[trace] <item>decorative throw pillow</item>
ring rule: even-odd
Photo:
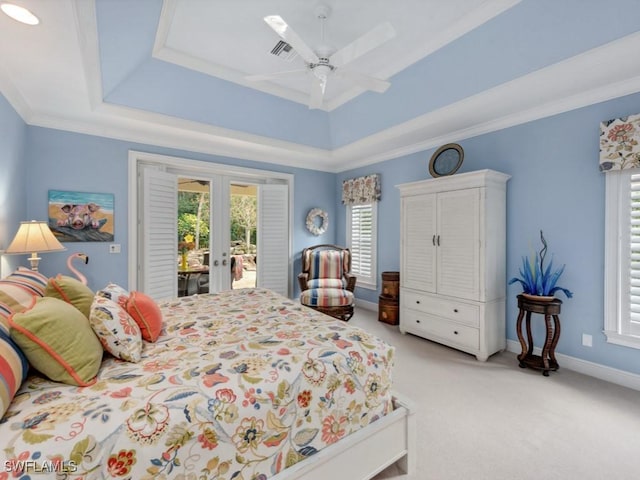
[[[88,287],[78,280],[68,276],[59,275],[49,279],[45,291],[45,296],[50,297],[57,298],[71,304],[83,313],[88,320],[91,306],[95,294]]]
[[[22,267],[21,267],[0,281],[0,302],[12,312],[22,311],[32,306],[35,299],[44,296],[45,288],[47,284],[47,277],[37,272]]]
[[[150,342],[155,342],[161,333],[163,321],[162,313],[154,300],[146,294],[134,290],[130,295],[125,307],[127,311],[140,327],[142,338]]]
[[[7,304],[0,302],[0,327],[3,325],[8,333],[9,327],[9,325],[8,320],[12,313],[14,313],[13,311]]]
[[[24,355],[17,345],[12,341],[9,335],[9,329],[4,324],[0,323],[0,419],[4,415],[17,391],[26,377],[28,370],[28,364]]]
[[[109,283],[107,286],[97,292],[95,294],[112,300],[123,308],[130,294],[127,290],[120,286],[114,283]]]
[[[96,294],[91,307],[89,320],[93,330],[102,344],[103,348],[114,356],[123,360],[136,363],[141,360],[142,342],[140,329],[138,325],[123,307],[109,298]]]
[[[37,300],[33,308],[24,312],[14,313],[9,319],[11,337],[24,353],[31,365],[52,380],[74,385],[85,386],[92,384],[101,364],[103,352],[100,342],[93,331],[86,317],[76,308],[62,300],[50,297],[44,297]]]

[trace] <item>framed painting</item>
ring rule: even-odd
[[[49,190],[48,205],[49,226],[59,241],[64,242],[112,242],[114,238],[114,195],[105,193],[93,193],[53,190]]]

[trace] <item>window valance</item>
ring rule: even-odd
[[[600,158],[599,165],[602,172],[627,169],[640,167],[640,114],[629,116],[602,122],[600,128]]]
[[[380,177],[378,173],[366,176],[344,180],[342,187],[342,203],[345,205],[359,205],[381,200],[381,194]]]

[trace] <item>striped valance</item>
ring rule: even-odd
[[[601,123],[600,144],[600,171],[606,172],[616,170],[620,170],[640,167],[640,114],[638,114],[607,121]]]
[[[345,205],[359,205],[381,200],[381,190],[379,173],[366,176],[344,180],[342,187],[342,203]]]

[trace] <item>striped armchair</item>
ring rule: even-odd
[[[301,290],[301,296],[300,300],[302,304],[342,320],[347,321],[352,317],[354,309],[354,299],[353,292],[355,288],[356,280],[355,275],[350,274],[351,262],[350,252],[348,248],[327,244],[323,244],[305,248],[302,253],[302,271],[298,276],[299,283]]]

